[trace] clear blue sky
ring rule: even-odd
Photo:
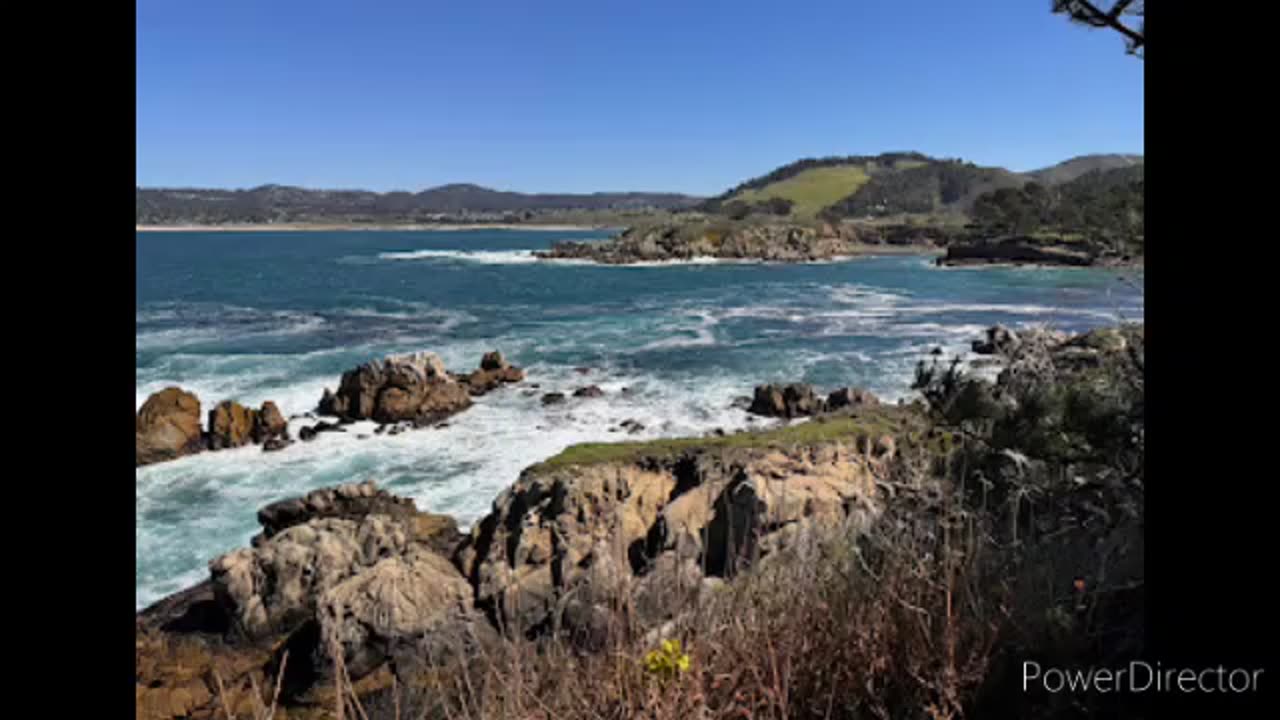
[[[323,0],[137,0],[137,183],[144,186],[249,187],[270,182],[314,187],[418,190],[453,181],[528,192],[656,190],[712,194],[801,157],[911,150],[1025,171],[1091,152],[1143,153],[1143,62],[1126,54],[1118,34],[1075,26],[1049,12],[1049,0],[845,0],[813,2],[590,1],[520,0],[330,2]]]

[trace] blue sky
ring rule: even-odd
[[[346,2],[138,0],[137,9],[137,183],[144,186],[249,187],[272,182],[313,187],[417,190],[454,181],[527,192],[670,191],[710,195],[797,158],[907,150],[1025,171],[1092,152],[1143,152],[1143,62],[1125,54],[1122,39],[1113,32],[1081,28],[1049,13],[1049,0],[892,0],[799,2],[591,1]]]

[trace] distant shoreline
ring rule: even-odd
[[[615,226],[593,225],[535,225],[503,223],[448,224],[377,225],[325,224],[321,223],[283,223],[279,224],[175,225],[135,225],[135,232],[260,232],[283,231],[450,231],[473,230],[522,230],[556,232],[570,231],[615,230]]]

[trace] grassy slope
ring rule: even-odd
[[[731,197],[729,201],[738,200],[748,203],[754,203],[777,197],[791,200],[794,204],[791,215],[798,217],[813,217],[822,209],[855,192],[871,178],[866,168],[858,164],[808,169],[787,179],[772,183],[762,188],[744,190]]]
[[[1070,182],[1094,170],[1109,170],[1130,167],[1143,164],[1144,159],[1143,155],[1129,155],[1110,154],[1106,155],[1089,155],[1073,158],[1056,165],[1027,173],[1031,178],[1045,185],[1056,185]]]
[[[921,168],[940,161],[902,159],[883,164],[872,159],[864,163],[827,166],[808,169],[785,179],[773,182],[762,187],[744,189],[727,198],[725,202],[740,201],[750,204],[774,198],[783,198],[794,202],[791,218],[802,220],[814,218],[822,210],[838,203],[846,204],[865,187],[893,186],[895,182],[905,182],[906,178],[920,176],[918,182],[929,182],[930,176],[926,170],[901,176],[901,180],[897,180],[898,174]],[[985,192],[1006,186],[1015,187],[1024,184],[1029,178],[1000,168],[974,168],[970,171],[974,178],[968,191],[954,202],[945,204],[936,199],[934,212],[944,212],[949,209],[962,213],[970,206],[975,198]],[[898,188],[890,193],[895,197],[902,191]]]
[[[860,441],[865,438],[877,438],[886,434],[894,436],[899,444],[923,441],[949,443],[945,435],[927,436],[928,428],[917,407],[879,406],[859,410],[850,415],[832,415],[770,429],[719,436],[663,439],[645,441],[610,443],[588,443],[571,446],[561,453],[530,468],[534,472],[550,471],[570,466],[669,457],[690,451],[747,448],[790,447],[837,441]]]

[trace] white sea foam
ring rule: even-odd
[[[254,446],[199,455],[137,469],[137,601],[139,606],[206,576],[208,559],[246,543],[257,530],[255,515],[261,505],[320,487],[369,478],[431,510],[453,514],[465,525],[487,513],[493,498],[526,468],[576,443],[698,435],[715,428],[763,427],[772,423],[729,408],[731,400],[763,382],[812,381],[824,392],[843,384],[865,386],[889,403],[908,397],[916,363],[940,345],[945,359],[969,356],[969,342],[981,336],[990,319],[1015,326],[1067,318],[1082,325],[1099,324],[1105,305],[1073,298],[1075,308],[1053,308],[1054,287],[1037,294],[1016,287],[1005,304],[949,287],[881,288],[852,267],[813,272],[859,279],[846,283],[757,281],[742,293],[737,288],[691,287],[689,292],[628,298],[573,299],[573,304],[495,308],[476,304],[441,308],[429,303],[368,294],[343,298],[354,306],[295,313],[200,305],[149,305],[139,309],[139,321],[162,326],[139,335],[138,346],[170,351],[137,369],[137,404],[154,391],[173,384],[196,391],[206,409],[228,397],[253,407],[273,399],[287,417],[312,410],[325,387],[334,388],[342,370],[384,354],[426,349],[439,353],[449,369],[473,369],[484,352],[497,348],[529,374],[525,382],[487,394],[443,428],[416,430],[393,436],[374,434],[371,423],[358,423],[269,454]],[[301,338],[303,348],[324,345],[330,332],[343,347],[296,354],[244,354],[261,337],[273,349],[277,332],[317,332]],[[591,383],[605,389],[605,398],[570,398],[562,405],[542,406],[542,393],[571,391]],[[528,250],[487,251],[491,265],[514,253],[519,265],[537,261]],[[710,365],[687,368],[693,354],[676,350],[704,347]],[[633,436],[616,429],[627,418],[643,423],[645,431]],[[236,341],[226,354],[203,354],[229,335]],[[476,262],[477,253],[433,250],[471,258],[435,257],[438,261]],[[464,323],[474,323],[462,337],[448,331]],[[293,420],[293,436],[314,420]],[[574,365],[591,365],[588,375],[575,372]],[[905,261],[894,259],[890,269],[907,268]],[[186,329],[169,326],[191,319]]]
[[[379,254],[378,258],[384,260],[447,260],[473,263],[502,265],[539,263],[533,250],[486,251],[446,250],[415,250],[417,251],[385,252]]]
[[[269,454],[254,446],[201,454],[137,470],[138,553],[153,570],[139,579],[137,602],[139,607],[202,575],[200,570],[210,557],[247,542],[254,531],[255,509],[275,500],[336,483],[371,478],[393,491],[413,498],[421,508],[453,514],[465,525],[486,513],[493,498],[526,467],[578,443],[695,435],[719,427],[729,431],[750,426],[745,412],[728,407],[733,397],[744,393],[736,378],[661,378],[654,374],[599,370],[583,376],[566,367],[533,365],[524,384],[507,387],[480,398],[470,409],[448,420],[448,427],[410,431],[395,436],[373,434],[374,424],[366,422],[346,426],[346,432],[320,434],[316,439]],[[313,404],[324,381],[308,381],[274,393],[287,415],[301,404]],[[563,405],[541,406],[540,394],[554,390],[570,394],[575,387],[595,383],[607,392],[605,398],[570,398]],[[628,418],[646,426],[635,436],[615,429]],[[163,522],[167,512],[181,516],[177,522]],[[293,421],[292,432],[312,421]]]

